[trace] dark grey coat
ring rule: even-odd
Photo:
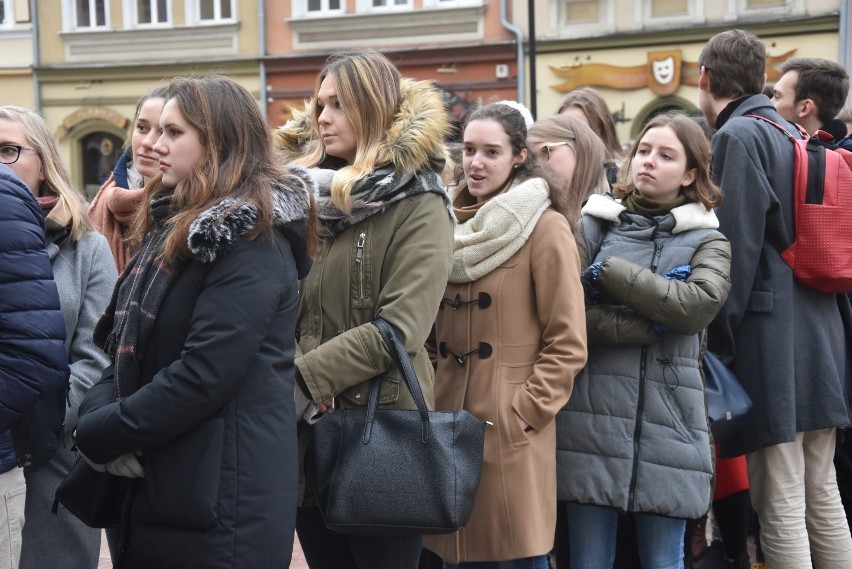
[[[767,97],[757,94],[744,101],[712,138],[712,169],[715,181],[725,191],[725,201],[718,211],[720,230],[730,239],[732,250],[732,288],[729,299],[709,329],[709,347],[731,366],[755,404],[743,434],[722,447],[722,455],[733,456],[794,440],[796,432],[845,426],[850,423],[848,396],[852,370],[849,347],[852,336],[852,312],[845,296],[820,293],[798,283],[778,252],[794,241],[792,189],[793,149],[789,140],[773,126],[743,115],[759,114],[786,126],[795,134],[795,128],[780,117]]]
[[[590,339],[588,364],[577,378],[569,404],[557,415],[557,470],[559,499],[615,508],[622,511],[652,513],[679,518],[698,518],[706,512],[710,502],[712,469],[711,450],[699,362],[702,332],[724,301],[728,291],[729,248],[724,236],[712,229],[717,224],[715,216],[698,204],[687,204],[656,218],[625,210],[606,196],[592,196],[584,209],[584,227],[595,261],[603,261],[597,285],[605,291],[602,303],[586,313],[589,327],[598,327],[601,333]],[[653,332],[642,341],[635,333],[620,337],[615,333],[623,317],[630,321],[626,327],[638,327],[639,321],[661,323],[669,330],[659,335]],[[680,265],[690,265],[693,271],[686,282],[667,280],[662,275]],[[599,245],[594,230],[602,224],[605,230]],[[590,223],[590,213],[607,221]],[[610,338],[604,339],[603,329],[610,329]],[[602,318],[609,324],[598,325]]]

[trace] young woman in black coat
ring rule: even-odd
[[[76,445],[92,465],[133,480],[120,529],[118,568],[153,567],[256,568],[286,567],[290,559],[294,533],[297,481],[297,458],[293,390],[297,280],[308,272],[315,214],[307,181],[275,167],[269,132],[255,100],[243,87],[224,77],[173,79],[160,121],[161,136],[155,146],[162,174],[146,186],[144,204],[133,223],[137,252],[120,279],[110,307],[94,332],[113,362],[81,406]]]

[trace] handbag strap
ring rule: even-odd
[[[394,327],[383,318],[379,317],[371,322],[379,331],[394,361],[402,373],[405,382],[412,396],[421,417],[422,430],[421,439],[423,443],[427,443],[430,437],[430,426],[428,409],[410,357],[402,344]],[[366,445],[369,441],[376,412],[378,407],[379,389],[381,381],[381,377],[376,377],[371,380],[368,402],[367,415],[363,439]]]

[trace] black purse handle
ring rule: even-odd
[[[423,443],[427,443],[430,437],[430,426],[428,408],[410,358],[399,338],[395,328],[383,318],[379,317],[371,322],[379,331],[391,354],[394,361],[402,372],[405,382],[415,402],[421,418],[422,430],[421,439]],[[371,380],[366,420],[363,437],[363,444],[369,444],[372,428],[378,407],[379,394],[381,379],[379,375]]]

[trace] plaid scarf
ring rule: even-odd
[[[313,177],[319,188],[319,194],[317,198],[318,213],[324,233],[328,236],[335,236],[371,216],[381,212],[394,203],[409,197],[423,193],[435,193],[441,196],[448,210],[450,217],[455,220],[452,205],[437,173],[428,169],[418,172],[397,170],[390,166],[385,166],[377,169],[360,180],[354,186],[350,195],[351,203],[351,213],[342,212],[332,201],[330,189],[333,171],[314,170]],[[322,171],[330,175],[323,177]]]
[[[94,331],[95,342],[110,356],[114,366],[115,390],[115,401],[122,401],[136,391],[139,387],[141,361],[161,304],[170,286],[183,267],[182,261],[169,266],[161,257],[161,246],[168,233],[166,221],[170,212],[172,195],[152,199],[150,206],[153,225],[120,277],[107,310],[98,322]]]

